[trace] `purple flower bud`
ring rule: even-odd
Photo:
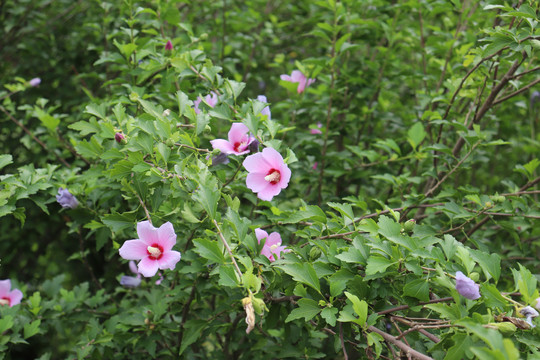
[[[540,102],[540,91],[535,91],[531,94],[530,99],[531,105],[534,106],[536,102]]]
[[[120,283],[122,286],[131,287],[137,287],[140,285],[141,281],[141,279],[137,277],[126,276],[122,276],[120,282]]]
[[[164,278],[161,272],[158,272],[159,279],[155,281],[156,286],[157,285],[160,285],[162,282]]]
[[[68,208],[75,209],[78,205],[79,204],[75,196],[70,193],[68,189],[59,188],[58,193],[56,196],[57,202],[64,208]]]
[[[168,40],[165,46],[165,50],[173,50],[173,45],[171,41],[169,40]]]
[[[473,280],[466,276],[460,271],[456,271],[456,289],[460,295],[464,296],[465,298],[473,300],[477,299],[481,297],[479,290],[479,285],[474,282]]]
[[[116,142],[121,143],[122,143],[125,138],[124,134],[120,132],[118,132],[115,134],[115,138]]]
[[[266,106],[261,112],[262,115],[266,115],[268,118],[269,121],[271,118],[271,114],[270,107],[268,106]],[[261,102],[266,103],[268,102],[266,96],[262,95],[257,96],[257,100]]]
[[[250,152],[251,153],[255,153],[259,151],[259,144],[260,144],[258,140],[256,139],[249,144],[248,148]]]
[[[229,163],[229,159],[227,154],[225,153],[221,153],[217,155],[212,157],[212,166],[216,166],[220,164],[227,164]]]
[[[32,87],[36,87],[37,86],[41,83],[41,79],[36,77],[36,78],[31,79],[29,82],[29,83]]]

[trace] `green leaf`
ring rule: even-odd
[[[321,222],[326,223],[327,219],[326,218],[326,214],[317,206],[308,205],[304,210],[299,211],[295,212],[283,221],[283,222],[287,224],[292,223],[297,223],[304,220],[309,219]]]
[[[298,308],[293,309],[287,317],[285,321],[286,323],[294,320],[303,318],[307,321],[311,320],[315,316],[320,313],[322,309],[321,309],[316,301],[311,299],[301,298],[303,299],[298,300]]]
[[[336,325],[337,318],[336,315],[338,313],[338,309],[336,308],[325,308],[320,314],[323,319],[332,327]]]
[[[42,320],[38,319],[34,321],[28,324],[28,323],[24,325],[24,338],[27,339],[31,337],[39,332],[39,327],[41,323],[41,321]]]
[[[91,105],[87,105],[84,112],[95,116],[99,118],[100,119],[105,119],[106,117],[106,108],[105,104],[99,104],[101,105],[93,104],[89,104]]]
[[[200,337],[202,332],[208,325],[207,321],[203,320],[189,320],[184,324],[184,328],[181,345],[178,355],[182,355],[183,352]]]
[[[294,280],[305,284],[315,289],[320,293],[320,283],[315,271],[313,265],[309,263],[299,264],[284,264],[276,266],[284,271],[284,272],[293,277]]]
[[[413,148],[413,150],[417,150],[416,149],[424,139],[427,134],[426,133],[423,125],[421,122],[417,122],[409,129],[408,134],[408,140],[411,145]]]
[[[239,82],[227,79],[226,81],[225,79],[225,89],[230,96],[231,94],[235,101],[237,101],[236,100],[244,88],[245,88],[246,84],[242,82]]]
[[[353,308],[355,312],[359,317],[356,322],[361,326],[365,324],[367,317],[368,309],[368,305],[366,301],[362,300],[360,300],[357,296],[352,294],[348,292],[345,292],[345,294],[350,301],[352,302]]]
[[[242,275],[242,283],[248,288],[253,289],[254,293],[258,293],[260,289],[262,284],[262,280],[257,276],[251,272],[247,272]]]
[[[232,287],[237,287],[239,284],[238,280],[237,275],[233,267],[229,265],[222,265],[219,270],[219,279],[218,284],[223,286]]]
[[[454,345],[448,349],[447,353],[444,360],[460,360],[466,358],[464,353],[473,346],[473,342],[471,337],[465,334],[461,333],[456,333],[452,338]]]
[[[493,277],[496,283],[498,281],[501,273],[501,259],[499,255],[495,254],[490,254],[483,252],[479,250],[472,250],[471,248],[470,253],[472,258],[479,264],[488,280]]]
[[[4,155],[0,155],[0,169],[1,169],[6,166],[12,163],[13,163],[13,159],[12,155],[6,154]]]
[[[396,263],[391,260],[386,258],[379,255],[373,255],[371,256],[370,256],[367,262],[366,273],[366,275],[373,275],[377,273],[384,273],[388,267]]]
[[[114,212],[111,214],[107,214],[101,217],[102,222],[110,228],[113,233],[114,233],[130,228],[134,228],[136,224],[136,212],[134,211],[132,212],[126,212],[121,214]]]
[[[403,295],[413,297],[422,301],[430,301],[429,294],[429,284],[427,280],[423,279],[417,279],[407,283],[403,288]]]
[[[200,184],[199,189],[193,196],[194,200],[199,202],[207,213],[211,218],[211,219],[215,219],[216,215],[217,207],[219,199],[221,194],[217,187],[217,181],[214,177],[210,177],[205,179],[206,183]]]
[[[204,258],[209,260],[212,262],[222,264],[226,261],[222,251],[219,246],[217,241],[213,241],[206,239],[194,239],[193,242],[195,246],[195,251]]]
[[[6,316],[0,319],[0,333],[2,333],[10,329],[14,324],[13,320],[13,316],[9,315]]]

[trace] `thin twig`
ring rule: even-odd
[[[234,256],[228,243],[224,237],[222,232],[216,220],[212,220],[217,229],[219,236],[226,248],[232,260],[234,266],[237,272],[239,282],[242,278],[242,273],[239,267],[238,266]]]
[[[403,351],[408,355],[413,357],[419,360],[432,360],[434,359],[417,351],[413,349],[409,346],[395,337],[373,326],[369,326],[368,330],[377,333],[383,337],[387,341],[395,345]]]

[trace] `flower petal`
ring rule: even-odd
[[[270,147],[266,147],[261,153],[263,158],[270,166],[272,168],[279,170],[283,167],[284,163],[284,162],[283,158],[279,152],[274,149]],[[267,171],[270,170],[269,168]]]
[[[233,123],[229,132],[228,133],[228,138],[230,143],[233,144],[237,142],[242,142],[247,140],[248,138],[247,134],[249,131],[248,127],[242,123]]]
[[[159,265],[157,260],[150,259],[150,257],[146,256],[139,262],[138,266],[138,270],[143,276],[147,277],[151,277],[155,275],[157,273]]]
[[[279,186],[269,183],[268,184],[268,185],[257,193],[258,198],[265,201],[271,201],[273,197],[277,195],[281,192],[281,188]]]
[[[216,140],[211,140],[210,142],[213,148],[216,149],[220,150],[222,153],[229,154],[235,153],[233,145],[229,141],[222,139],[214,139]]]
[[[140,239],[131,240],[125,241],[121,248],[119,249],[119,253],[121,257],[127,260],[139,260],[148,256],[147,250],[148,244]]]
[[[3,297],[8,295],[11,288],[11,282],[8,278],[7,280],[0,280],[0,297]]]
[[[168,269],[173,270],[178,262],[180,261],[181,257],[181,256],[180,252],[176,251],[169,251],[164,253],[162,257],[158,260],[157,261],[159,268],[160,269],[165,270],[163,269]]]
[[[255,229],[255,234],[259,244],[260,244],[262,239],[268,238],[268,233],[265,231],[259,228]]]
[[[20,303],[23,296],[23,293],[18,289],[14,289],[10,294],[9,296],[10,300],[10,307],[11,307]]]
[[[265,160],[262,153],[257,153],[247,157],[243,162],[243,165],[246,170],[251,173],[255,172],[262,173],[266,176],[266,174],[271,168],[269,164]]]
[[[120,280],[120,284],[123,286],[130,287],[137,287],[140,285],[141,281],[141,279],[136,277],[128,276],[122,276]]]
[[[157,229],[158,235],[158,244],[163,247],[164,251],[168,251],[172,249],[172,247],[176,244],[176,240],[177,236],[174,230],[173,226],[170,222],[166,222]]]
[[[280,174],[281,176],[280,180],[277,185],[282,189],[287,187],[291,177],[291,171],[286,164],[283,164],[280,170]]]
[[[269,247],[276,245],[280,246],[282,242],[282,240],[280,234],[276,232],[272,232],[268,237],[268,238],[265,244],[266,245],[271,246]]]
[[[156,228],[147,220],[148,221],[144,221],[137,223],[137,233],[139,237],[140,240],[149,245],[154,244],[152,243],[157,243],[159,239],[158,233],[158,229]]]
[[[305,76],[302,72],[298,70],[294,70],[293,72],[292,70],[291,77],[293,82],[299,82],[303,80],[305,82],[306,77]]]
[[[264,179],[266,175],[265,173],[252,173],[254,172],[247,174],[246,181],[246,186],[251,190],[256,193],[257,193],[267,187],[270,183]]]
[[[297,88],[297,93],[302,93],[305,89],[306,85],[306,81],[305,77],[299,81],[298,82],[299,84]]]
[[[131,272],[135,274],[138,274],[138,271],[137,266],[135,262],[136,261],[131,260],[130,262],[129,260],[129,267]]]
[[[291,78],[292,77],[286,74],[284,74],[280,76],[281,80],[290,82],[294,82],[295,81]]]

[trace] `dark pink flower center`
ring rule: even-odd
[[[265,176],[265,180],[270,182],[270,183],[274,185],[278,183],[281,179],[281,176],[280,171],[272,168],[267,174],[267,176]]]
[[[235,152],[241,152],[245,150],[246,146],[246,142],[235,142],[233,148]]]
[[[154,260],[159,260],[163,255],[163,247],[160,245],[156,243],[155,243],[150,246],[147,247],[147,253],[150,258]]]
[[[6,305],[10,306],[11,302],[11,299],[7,297],[4,297],[0,298],[0,305]]]

